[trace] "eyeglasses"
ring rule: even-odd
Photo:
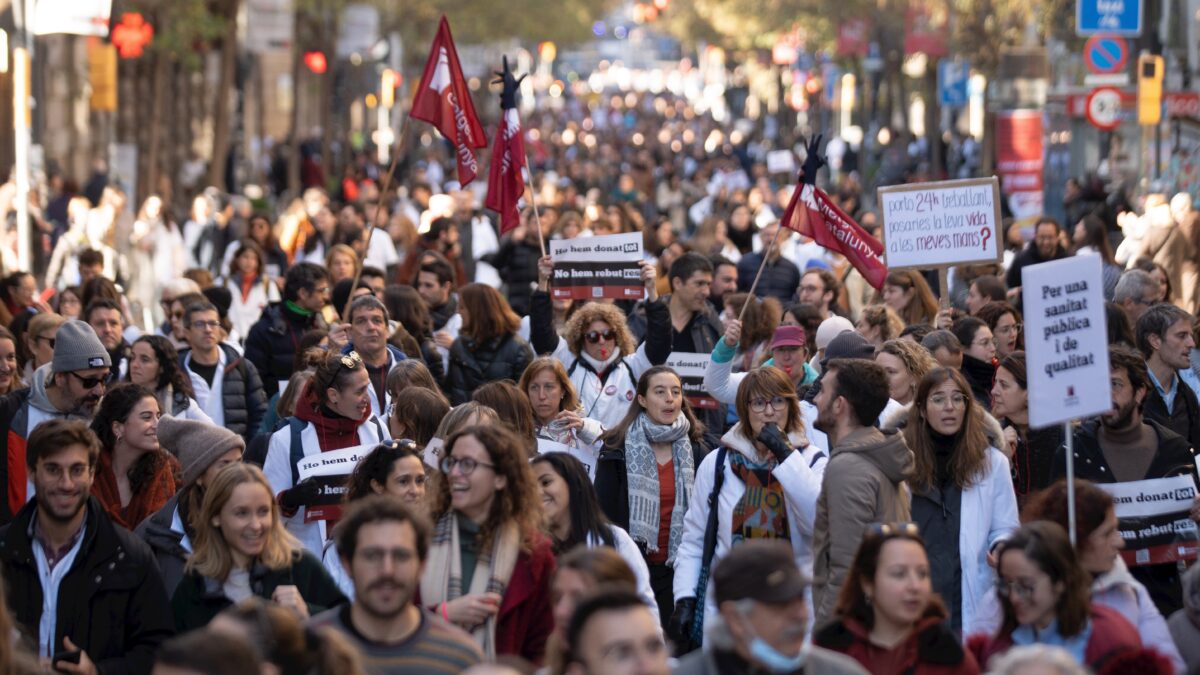
[[[1152,306],[1157,303],[1157,298],[1152,298],[1148,299],[1144,298],[1137,298],[1133,300],[1138,304],[1147,307]]]
[[[56,344],[56,337],[43,336],[39,335],[34,338],[35,342],[39,340],[44,340],[51,349],[54,349]]]
[[[1001,597],[1010,597],[1015,592],[1018,598],[1028,601],[1036,591],[1036,585],[1031,585],[1024,582],[1010,582],[1002,580],[997,580],[995,585],[996,593]]]
[[[1023,325],[1019,323],[1006,327],[997,328],[996,332],[1002,334],[1009,334],[1018,333],[1023,329]]]
[[[768,406],[774,411],[784,410],[787,406],[788,398],[781,396],[776,396],[770,399],[755,398],[750,401],[750,411],[757,413],[763,413]]]
[[[86,378],[73,371],[69,371],[71,375],[78,379],[84,389],[92,389],[100,385],[104,385],[107,381],[108,375],[97,377],[92,377]]]
[[[198,328],[202,330],[206,330],[210,329],[215,330],[221,326],[220,321],[193,321],[189,326],[193,328]]]
[[[591,344],[596,344],[602,340],[607,341],[614,341],[616,334],[611,328],[603,331],[590,331],[584,335],[587,342]]]
[[[961,394],[954,394],[949,396],[937,394],[929,397],[928,401],[931,406],[936,407],[944,407],[949,403],[951,408],[960,408],[965,407],[967,402],[966,397]]]
[[[444,457],[439,465],[444,475],[450,475],[457,466],[459,471],[462,476],[468,476],[472,474],[477,467],[484,467],[495,470],[495,465],[477,461],[471,458],[459,458],[451,456]]]
[[[866,533],[867,536],[876,537],[920,537],[920,532],[919,528],[915,523],[909,522],[902,523],[874,523],[868,526]]]

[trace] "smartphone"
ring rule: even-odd
[[[73,651],[64,651],[56,653],[52,658],[51,665],[61,662],[65,662],[77,665],[80,663],[81,654],[82,654],[81,650],[75,650]]]

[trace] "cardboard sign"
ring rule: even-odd
[[[1195,484],[1190,474],[1176,477],[1096,485],[1113,496],[1118,524],[1125,546],[1121,553],[1128,566],[1136,566],[1193,560],[1197,558],[1199,536],[1196,524],[1190,517],[1190,511],[1197,493]]]
[[[878,199],[883,219],[884,257],[889,270],[909,268],[923,269],[961,264],[1001,262],[1003,257],[999,184],[996,177],[881,187],[878,191]]]
[[[553,299],[642,299],[645,294],[639,262],[643,259],[643,235],[639,232],[549,241],[549,245],[554,264],[551,293]]]
[[[376,444],[364,444],[344,449],[318,453],[306,456],[297,463],[297,467],[300,480],[312,477],[320,488],[320,493],[314,503],[305,506],[305,522],[340,518],[347,488],[347,480],[360,461],[373,450]]]
[[[1110,381],[1106,320],[1100,256],[1073,256],[1065,259],[1024,267],[1022,273],[1030,425],[1038,428],[1110,411],[1112,405]]]
[[[704,389],[704,375],[711,361],[711,355],[704,353],[673,352],[668,357],[665,364],[674,370],[681,380],[684,393],[693,408],[702,409],[716,409],[721,404]]]
[[[538,454],[545,454],[553,452],[563,452],[572,455],[581,462],[585,468],[590,479],[594,481],[595,477],[596,464],[598,459],[598,449],[594,450],[590,448],[583,449],[544,438],[537,438]]]

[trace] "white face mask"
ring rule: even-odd
[[[807,632],[804,642],[799,652],[793,656],[788,656],[782,653],[768,643],[762,638],[753,634],[748,618],[743,611],[747,629],[751,630],[752,638],[748,648],[751,659],[767,670],[773,673],[789,673],[799,670],[804,667],[811,648],[811,633]]]

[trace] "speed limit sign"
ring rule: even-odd
[[[1088,96],[1086,102],[1086,117],[1091,124],[1103,131],[1112,131],[1120,125],[1121,97],[1119,90],[1112,87],[1101,87],[1093,90]]]

